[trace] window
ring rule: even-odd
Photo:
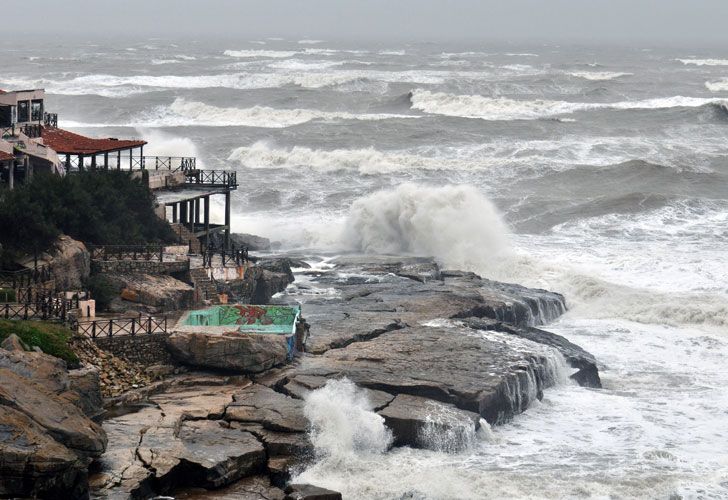
[[[18,101],[17,113],[18,123],[28,122],[30,117],[29,108],[29,101]]]
[[[0,105],[0,127],[8,127],[12,126],[15,122],[15,106],[6,106]]]
[[[40,122],[43,118],[43,99],[39,100],[35,100],[31,101],[31,121],[36,121]]]

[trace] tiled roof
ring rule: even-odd
[[[113,138],[91,138],[62,129],[58,128],[43,127],[42,136],[44,144],[60,154],[87,155],[118,151],[142,146],[147,144],[145,140],[121,140]]]
[[[14,159],[14,155],[13,154],[2,151],[0,151],[0,161],[6,161]]]

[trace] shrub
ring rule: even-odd
[[[106,311],[111,301],[119,295],[119,292],[115,286],[103,275],[93,275],[87,279],[85,285],[91,294],[91,298],[96,301],[96,309],[99,311]]]
[[[16,294],[15,290],[6,288],[0,288],[0,302],[15,302],[16,298]]]
[[[133,178],[126,172],[111,171],[102,173],[86,172],[63,176],[49,175],[35,175],[30,182],[19,186],[12,191],[0,191],[0,242],[6,263],[23,254],[30,254],[46,250],[61,232],[86,243],[99,245],[136,244],[151,242],[171,242],[175,239],[173,232],[167,223],[156,216],[154,196],[142,180]]]
[[[79,367],[79,359],[69,346],[69,342],[73,334],[69,329],[57,324],[46,322],[28,321],[0,320],[0,342],[4,340],[13,333],[17,335],[25,345],[32,347],[37,346],[45,353],[64,360],[70,369]]]

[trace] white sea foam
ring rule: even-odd
[[[289,58],[299,53],[295,51],[259,50],[225,50],[223,54],[230,57],[241,58]]]
[[[512,120],[523,119],[528,120],[552,117],[583,111],[599,109],[634,110],[664,109],[678,107],[697,107],[712,103],[724,103],[724,100],[718,99],[677,96],[636,101],[627,101],[608,103],[592,103],[559,101],[538,99],[534,100],[520,100],[498,97],[488,97],[477,95],[460,95],[417,89],[412,92],[412,108],[428,113],[470,118],[478,118],[486,120]]]
[[[322,43],[326,42],[324,40],[310,39],[302,39],[297,42],[298,44],[305,45],[313,45]]]
[[[706,88],[712,92],[724,92],[728,91],[728,79],[722,79],[722,80],[711,82],[709,81],[705,83]]]
[[[632,76],[633,73],[620,72],[596,71],[574,71],[567,74],[576,77],[581,78],[592,81],[604,81],[616,79],[627,76]]]
[[[706,59],[689,58],[685,59],[676,59],[685,65],[710,66],[728,66],[728,59]]]

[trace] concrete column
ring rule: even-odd
[[[177,205],[176,203],[172,205],[172,222],[175,223],[177,222]]]
[[[11,160],[8,167],[9,168],[9,172],[8,185],[11,191],[14,187],[14,179],[15,161]]]
[[[206,247],[209,243],[209,239],[210,207],[210,199],[209,195],[204,198],[204,217],[205,241]]]
[[[230,235],[231,213],[231,193],[228,189],[225,194],[225,224],[224,245],[226,249],[229,245]]]
[[[66,154],[65,157],[65,164],[66,172],[69,172],[71,168],[71,163],[70,154]]]
[[[91,168],[92,170],[96,170],[97,166],[97,155],[95,154],[91,156]]]
[[[104,169],[107,170],[108,170],[109,166],[109,156],[108,152],[106,153],[104,153]]]
[[[186,203],[188,203],[188,219],[190,231],[194,233],[194,200],[190,200]]]
[[[179,222],[182,224],[186,225],[187,223],[187,203],[184,201],[180,202],[179,201],[180,213]]]

